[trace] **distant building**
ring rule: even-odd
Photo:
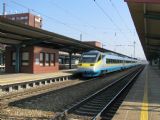
[[[88,44],[91,45],[98,47],[102,48],[100,47],[102,47],[102,43],[97,41],[83,41],[83,42]]]
[[[2,15],[0,16],[4,16],[4,17],[9,19],[12,20],[17,21],[24,24],[34,27],[38,28],[42,28],[42,18],[40,16],[34,15],[31,13],[18,13],[16,14],[8,14]]]

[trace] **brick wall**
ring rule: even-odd
[[[59,70],[59,65],[58,61],[59,55],[59,51],[54,49],[45,48],[39,47],[34,47],[34,60],[33,73],[50,73],[55,72]],[[55,54],[55,65],[51,66],[41,66],[37,64],[36,66],[36,58],[39,58],[40,52],[48,53],[52,53]]]
[[[59,65],[58,60],[59,56],[59,52],[58,50],[41,47],[31,46],[29,47],[21,48],[20,51],[21,51],[20,56],[20,72],[23,73],[50,73],[55,72],[59,70]],[[12,65],[12,53],[16,51],[15,50],[13,47],[7,47],[6,50],[5,54],[6,58],[5,65],[6,63],[6,72],[9,73],[14,73],[15,71],[15,65]],[[45,66],[40,66],[39,62],[40,54],[41,52],[45,53],[49,53],[50,55],[50,53],[55,55],[55,63],[56,64],[47,66],[43,65]],[[29,56],[28,65],[22,65],[22,53],[24,52],[28,52],[29,54]]]

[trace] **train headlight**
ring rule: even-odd
[[[94,64],[90,64],[90,66],[94,66]]]

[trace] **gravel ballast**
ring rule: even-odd
[[[107,85],[114,80],[115,80],[121,76],[125,75],[127,73],[133,69],[129,69],[122,72],[115,73],[111,75],[107,75],[109,76],[104,78],[99,78],[95,80],[91,80],[87,82],[79,83],[77,81],[77,84],[57,90],[38,96],[22,100],[23,101],[18,101],[14,103],[10,104],[14,106],[11,106],[5,109],[1,110],[0,114],[3,116],[4,115],[18,116],[37,117],[43,117],[50,118],[54,116],[57,112],[61,112],[65,109],[69,107],[74,104],[76,104],[74,103],[83,99],[81,98],[84,98],[102,88]]]

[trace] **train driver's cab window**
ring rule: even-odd
[[[87,54],[83,54],[81,58],[81,63],[95,63],[97,58],[97,54],[95,53],[85,53]]]

